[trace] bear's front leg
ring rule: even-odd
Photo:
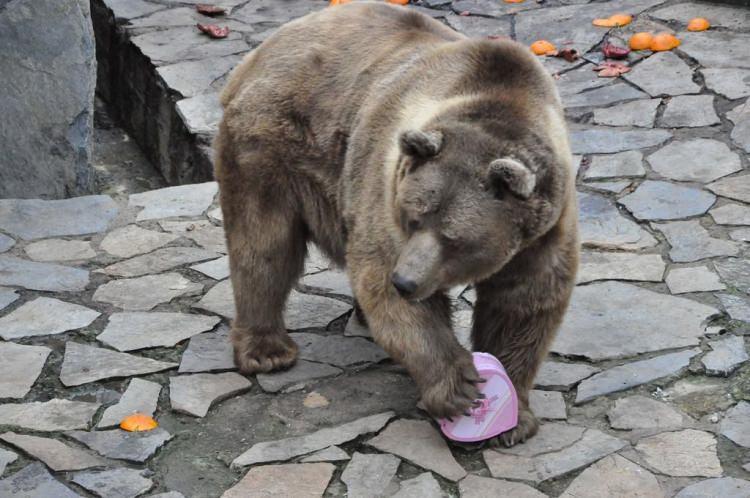
[[[458,344],[451,326],[450,305],[446,296],[440,293],[422,301],[412,302],[400,297],[389,281],[390,272],[383,267],[373,267],[373,262],[359,264],[349,261],[349,267],[356,296],[375,341],[388,352],[391,357],[406,368],[419,388],[423,407],[433,416],[440,418],[457,416],[466,412],[480,395],[477,385],[481,380],[474,366],[471,354]]]
[[[546,356],[551,342],[564,316],[574,284],[577,265],[576,249],[573,242],[570,252],[564,252],[563,256],[537,260],[535,253],[522,254],[508,264],[504,270],[477,285],[477,301],[475,306],[472,336],[474,350],[493,354],[501,361],[516,389],[519,403],[518,426],[492,440],[491,444],[502,444],[509,447],[523,442],[537,433],[539,423],[529,406],[529,394],[539,367]]]

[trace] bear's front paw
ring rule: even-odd
[[[458,357],[453,364],[443,365],[430,377],[423,377],[421,384],[423,387],[422,392],[421,403],[425,410],[437,418],[445,418],[463,415],[471,408],[473,404],[480,396],[480,391],[477,385],[482,380],[476,370],[471,354],[467,354]]]
[[[526,408],[519,408],[518,423],[516,427],[508,431],[503,433],[489,441],[490,446],[500,446],[511,447],[517,444],[522,443],[535,435],[539,428],[539,423],[537,419],[530,409]]]
[[[231,335],[234,348],[234,355],[235,363],[241,372],[247,374],[285,369],[290,367],[296,362],[298,347],[285,331],[270,333],[254,333],[245,329],[233,329]]]

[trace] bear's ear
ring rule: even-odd
[[[500,182],[514,194],[524,199],[528,199],[536,186],[536,175],[527,167],[517,160],[509,157],[505,157],[491,162],[489,169],[489,174],[490,178],[493,182]]]
[[[442,146],[443,138],[442,133],[438,131],[409,130],[402,133],[400,137],[400,147],[403,154],[413,157],[424,158],[434,157],[439,153]]]

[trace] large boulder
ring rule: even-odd
[[[90,165],[96,68],[95,47],[88,0],[0,0],[0,136],[0,198],[60,198],[91,193],[94,185],[94,174]]]

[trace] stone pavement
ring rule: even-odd
[[[539,434],[526,444],[500,450],[446,443],[431,420],[417,409],[414,384],[374,343],[351,315],[352,297],[346,278],[312,250],[303,279],[290,298],[285,319],[301,349],[300,362],[288,372],[247,377],[235,373],[225,334],[233,311],[216,185],[205,183],[116,197],[94,196],[58,201],[0,199],[0,496],[72,497],[77,496],[348,496],[679,497],[750,497],[750,371],[746,336],[750,331],[750,174],[746,173],[750,148],[750,14],[750,10],[719,5],[641,0],[587,4],[581,1],[508,4],[495,0],[426,0],[417,8],[472,36],[511,35],[526,44],[538,38],[575,47],[593,62],[606,29],[591,27],[591,19],[622,11],[637,14],[635,23],[622,31],[673,29],[684,42],[674,53],[646,54],[622,80],[597,78],[590,61],[543,60],[556,77],[567,110],[577,164],[583,254],[579,281],[568,316],[537,379],[531,405],[544,422]],[[326,4],[315,0],[226,0],[233,34],[225,41],[203,39],[192,30],[197,18],[190,6],[141,0],[102,0],[113,9],[136,45],[153,61],[166,83],[186,97],[176,104],[189,128],[211,136],[218,118],[214,93],[238,57],[284,21]],[[457,335],[467,344],[474,293],[469,289],[454,289]],[[133,410],[155,415],[161,427],[137,435],[117,429],[118,420]],[[700,14],[715,26],[704,33],[686,33],[685,21]]]

